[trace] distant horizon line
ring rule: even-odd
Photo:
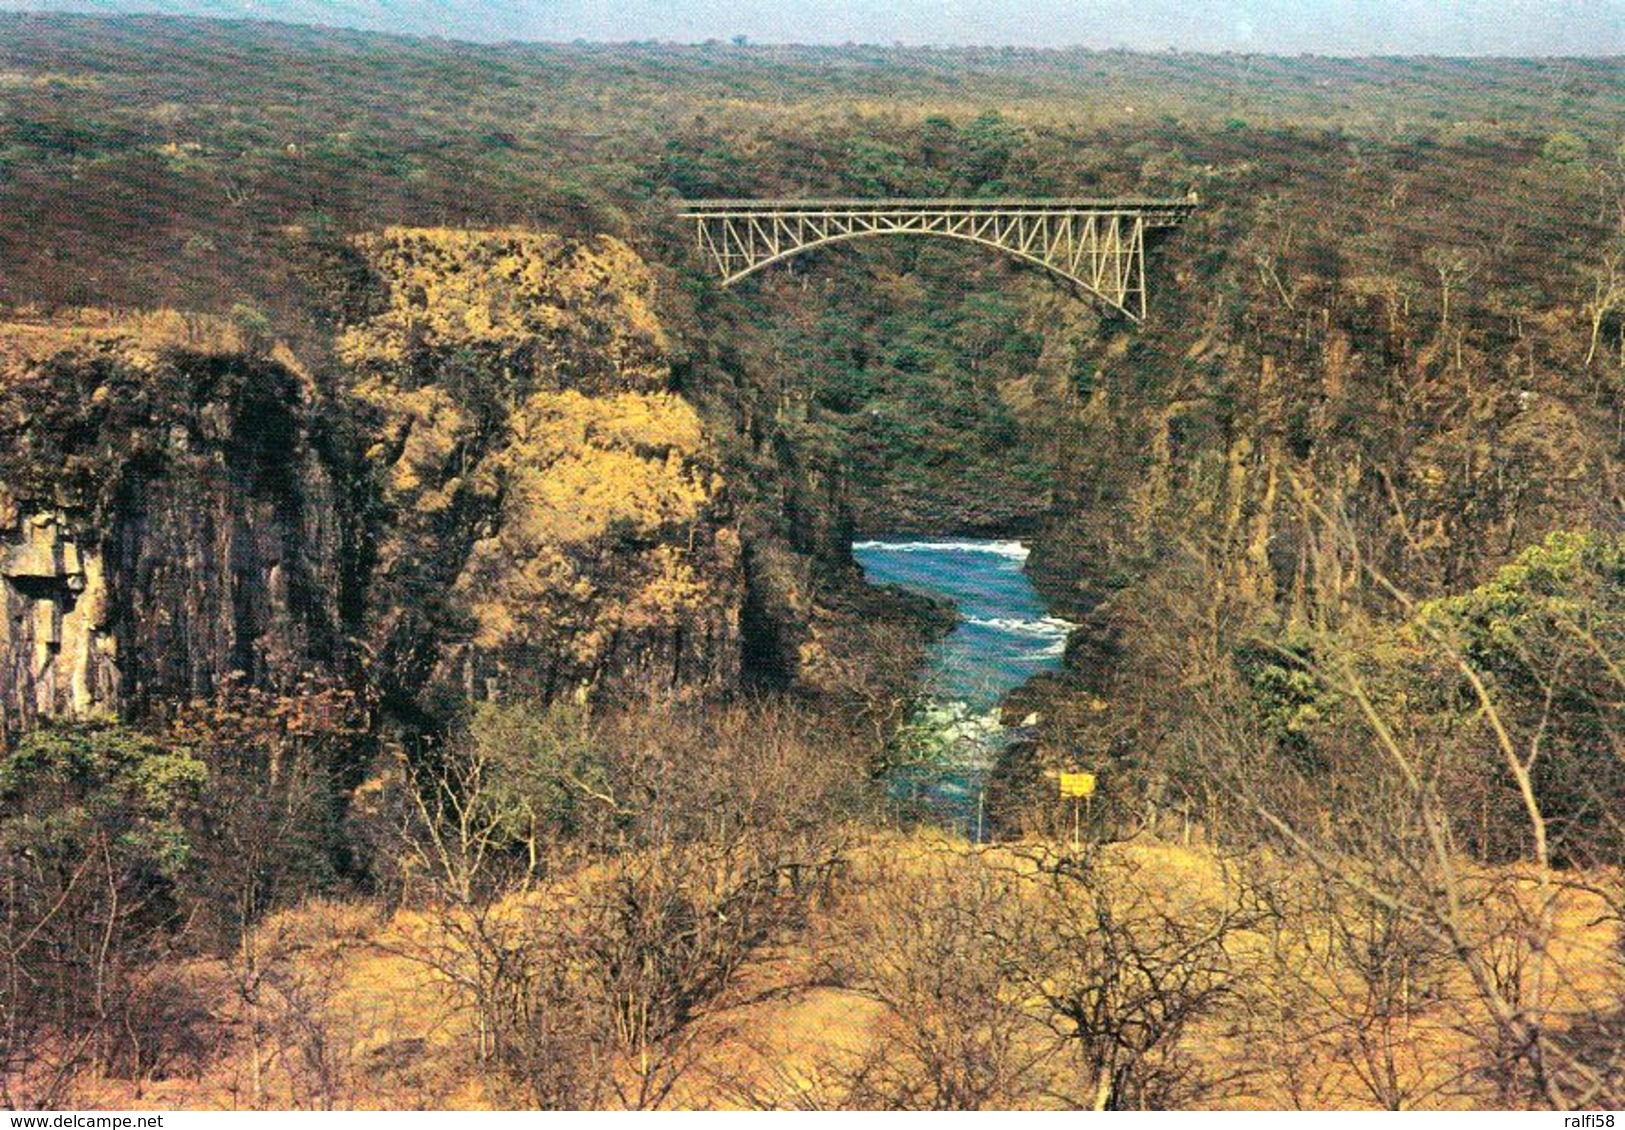
[[[1403,61],[1410,60],[1511,62],[1530,61],[1625,62],[1625,50],[1590,54],[1556,53],[1386,52],[1344,53],[1322,50],[1272,50],[1266,49],[1100,46],[1081,43],[1050,45],[999,43],[920,43],[864,41],[820,42],[712,36],[701,39],[641,38],[615,39],[576,37],[568,39],[526,38],[476,39],[456,34],[386,29],[248,15],[209,15],[148,10],[115,12],[11,7],[0,4],[0,18],[13,17],[50,21],[138,22],[273,27],[447,44],[484,49],[521,48],[720,48],[747,53],[758,50],[926,52],[936,53],[995,52],[1013,55],[1059,55],[1079,53],[1154,57],[1187,56],[1208,58],[1317,59],[1348,61]]]

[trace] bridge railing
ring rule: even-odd
[[[1144,216],[1148,226],[1177,226],[1200,205],[1196,198],[1115,197],[1111,198],[945,198],[685,199],[677,202],[678,214],[683,218],[739,216],[827,214],[918,212],[993,213],[1096,213],[1131,212]]]

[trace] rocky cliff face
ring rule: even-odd
[[[1621,429],[1625,360],[1590,348],[1600,257],[1577,234],[1606,247],[1609,230],[1581,200],[1584,182],[1536,154],[1506,152],[1386,153],[1372,165],[1352,147],[1324,138],[1297,140],[1302,164],[1285,173],[1251,159],[1211,170],[1213,196],[1154,256],[1152,318],[1137,330],[1107,325],[1077,341],[1068,364],[1039,373],[1044,432],[1057,473],[1055,501],[1028,566],[1057,614],[1085,624],[1070,640],[1066,680],[1030,689],[1027,705],[1046,714],[1046,748],[1056,761],[1118,764],[1125,772],[1180,759],[1204,740],[1187,689],[1230,673],[1245,689],[1252,648],[1288,654],[1328,640],[1358,641],[1402,613],[1388,585],[1418,600],[1466,592],[1553,530],[1618,530],[1625,521],[1625,430]],[[1473,205],[1456,194],[1473,184]]]
[[[666,339],[650,305],[652,284],[646,265],[617,240],[582,243],[531,233],[394,229],[360,242],[379,295],[371,313],[341,333],[337,348],[372,444],[366,455],[382,507],[368,627],[386,694],[400,698],[629,693],[634,690],[707,692],[738,682],[744,580],[739,537],[714,446],[693,407],[670,392]]]
[[[0,717],[5,733],[11,734],[40,715],[87,717],[118,700],[117,668],[106,605],[105,572],[100,552],[82,553],[64,512],[44,511],[23,517],[15,505],[0,518],[13,537],[0,570],[6,583],[0,591],[4,619],[0,623],[0,640],[7,662],[5,677],[9,693]]]
[[[0,666],[4,673],[0,731],[7,738],[45,716],[83,717],[140,712],[152,704],[206,697],[229,675],[268,689],[287,689],[309,672],[334,667],[343,634],[339,609],[346,586],[331,459],[317,439],[314,390],[289,354],[269,355],[230,326],[214,320],[81,314],[49,321],[23,320],[0,326]]]
[[[318,383],[289,352],[241,323],[176,315],[17,318],[0,326],[0,630],[3,737],[50,716],[140,715],[155,706],[209,697],[228,679],[280,694],[310,677],[367,682],[390,711],[432,725],[475,697],[717,692],[739,683],[745,580],[740,536],[714,444],[693,407],[670,391],[666,338],[651,309],[649,271],[625,246],[610,240],[583,243],[529,233],[399,229],[357,241],[364,295],[334,341],[332,373]]]

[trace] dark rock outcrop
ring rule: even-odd
[[[291,687],[309,672],[339,667],[345,630],[340,612],[346,583],[332,460],[317,439],[315,392],[290,356],[262,355],[225,324],[173,316],[81,316],[0,327],[0,609],[0,668],[4,673],[0,729],[7,738],[45,716],[139,715],[156,705],[206,697],[228,676],[274,692]]]
[[[693,407],[671,392],[664,331],[652,312],[648,268],[622,244],[523,233],[396,229],[358,241],[370,297],[338,332],[325,394],[284,346],[270,346],[258,324],[167,314],[19,319],[0,327],[0,664],[4,674],[0,736],[9,737],[42,717],[136,716],[215,694],[225,681],[281,695],[311,678],[365,685],[408,727],[443,725],[470,699],[515,695],[613,697],[637,693],[719,693],[740,684],[746,577],[732,498],[712,436]]]

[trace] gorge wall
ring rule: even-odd
[[[1125,734],[1133,720],[1092,708],[1111,683],[1137,701],[1180,679],[1159,667],[1170,637],[1232,656],[1237,640],[1339,626],[1373,604],[1371,565],[1420,598],[1467,589],[1554,528],[1620,527],[1624,382],[1616,68],[1606,62],[1230,59],[1089,52],[870,56],[733,51],[725,88],[712,51],[525,49],[403,75],[380,63],[399,45],[235,26],[9,20],[0,189],[5,337],[8,720],[205,691],[223,671],[279,686],[307,667],[366,685],[402,716],[435,716],[472,694],[617,695],[638,686],[853,685],[865,671],[836,653],[852,531],[1017,534],[1033,543],[1032,572],[1058,614],[1087,623],[1073,643],[1089,718]],[[1152,252],[1149,324],[1114,325],[1038,274],[977,250],[919,238],[819,249],[724,293],[696,270],[671,197],[1179,195],[1203,201],[1188,225]],[[242,474],[240,419],[279,426],[292,472]],[[214,310],[173,333],[125,316],[28,316],[23,306]],[[306,98],[310,73],[325,96],[292,131],[282,109]],[[101,453],[76,487],[55,448]]]
[[[0,326],[0,522],[5,688],[0,724],[7,738],[47,717],[136,716],[214,694],[231,682],[283,694],[316,680],[358,688],[410,725],[440,724],[470,699],[511,696],[603,698],[649,693],[716,694],[741,685],[747,605],[759,621],[807,612],[805,593],[749,596],[739,511],[713,427],[672,390],[668,340],[652,308],[650,271],[624,244],[507,230],[483,232],[396,228],[348,243],[346,292],[329,294],[337,311],[331,345],[308,369],[249,312],[230,319],[173,314],[23,313]],[[806,575],[796,548],[761,544],[755,571],[765,578]]]
[[[309,672],[336,669],[344,649],[343,599],[348,586],[335,455],[326,445],[309,377],[286,350],[263,352],[222,320],[164,315],[123,317],[83,312],[47,321],[16,321],[0,327],[0,532],[5,544],[0,649],[6,676],[0,727],[8,737],[42,717],[91,717],[143,712],[155,702],[183,702],[207,694],[228,675],[284,691]]]
[[[362,457],[380,514],[371,575],[367,636],[382,694],[404,700],[431,693],[476,699],[501,694],[627,693],[636,688],[714,692],[738,685],[744,584],[739,531],[716,445],[692,406],[671,392],[666,337],[652,309],[648,268],[622,244],[607,238],[585,243],[529,233],[392,229],[358,243],[378,290],[374,308],[340,333],[336,348],[369,444]]]

